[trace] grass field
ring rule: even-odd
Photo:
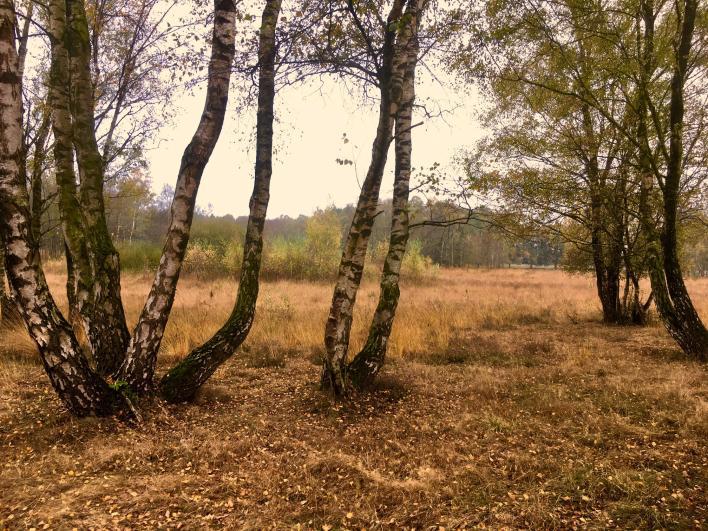
[[[331,293],[330,284],[275,282],[263,285],[256,324],[245,346],[214,376],[192,405],[170,406],[156,402],[143,404],[144,422],[133,428],[109,419],[75,419],[65,413],[50,388],[32,346],[22,330],[3,330],[0,346],[0,529],[141,528],[284,528],[333,529],[582,528],[699,529],[708,527],[708,382],[706,366],[686,360],[657,322],[645,328],[603,327],[591,278],[544,270],[443,271],[430,283],[404,286],[387,366],[375,391],[335,405],[317,389],[322,333]],[[218,328],[233,304],[234,284],[199,282],[186,277],[181,284],[160,360],[162,371]],[[378,293],[376,284],[366,284],[360,293],[352,344],[361,345]],[[150,278],[128,277],[122,284],[129,319],[137,318]],[[704,320],[708,320],[708,279],[689,281],[689,288]],[[57,271],[49,274],[54,293],[61,294],[63,278]]]

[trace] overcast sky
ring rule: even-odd
[[[364,178],[370,157],[377,119],[377,109],[350,95],[342,84],[333,78],[321,83],[288,88],[276,96],[275,156],[268,218],[312,213],[315,209],[332,205],[343,206],[357,201],[359,190],[357,174],[352,166],[337,164],[336,158],[355,160],[360,181]],[[253,149],[255,114],[253,110],[239,114],[231,105],[227,112],[227,119],[217,146],[204,174],[197,203],[203,207],[211,205],[215,214],[244,215],[248,213],[248,201],[251,193],[255,155]],[[423,125],[413,130],[413,167],[425,167],[437,162],[448,168],[454,155],[464,146],[469,146],[482,135],[476,117],[480,99],[432,82],[421,82],[417,88],[419,102],[428,98],[447,111],[442,117],[425,118],[419,110],[413,122],[424,121]],[[158,147],[147,152],[151,176],[156,194],[166,184],[174,185],[181,156],[197,125],[204,101],[204,83],[194,93],[181,96],[174,104],[180,109],[173,123],[162,128]],[[392,188],[393,149],[391,148],[381,198],[390,197]],[[345,132],[350,141],[346,145],[341,138]]]

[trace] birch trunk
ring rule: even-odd
[[[272,153],[275,87],[275,61],[277,53],[275,35],[282,0],[266,0],[262,18],[259,41],[259,84],[257,122],[257,142],[254,187],[250,202],[250,210],[245,239],[243,260],[236,302],[229,318],[219,331],[205,343],[191,352],[185,359],[167,373],[160,383],[161,394],[170,402],[188,401],[221,364],[228,359],[247,337],[254,319],[259,286],[259,276],[263,244],[263,232],[267,211],[272,170]]]
[[[396,0],[387,18],[379,81],[381,98],[377,130],[372,149],[372,157],[347,237],[339,268],[330,310],[325,329],[325,352],[321,380],[322,389],[331,391],[336,397],[347,394],[348,383],[346,361],[355,302],[363,271],[368,244],[378,204],[381,182],[385,167],[395,119],[402,93],[403,71],[401,64],[406,55],[405,51],[410,35],[410,25],[405,23],[397,38],[397,29],[404,2]]]
[[[69,60],[71,85],[71,112],[73,120],[73,141],[77,156],[80,181],[80,205],[84,215],[86,235],[94,282],[90,285],[91,311],[87,335],[100,373],[106,375],[116,371],[123,359],[130,337],[127,326],[121,297],[119,256],[113,244],[106,221],[103,190],[104,186],[104,161],[98,148],[95,133],[93,86],[90,69],[91,51],[88,26],[83,0],[66,0],[65,7],[67,22],[67,48]]]
[[[609,192],[605,175],[600,168],[599,161],[598,144],[589,104],[583,104],[581,110],[584,137],[586,160],[584,166],[589,186],[590,204],[589,211],[592,255],[596,281],[596,290],[601,303],[603,315],[603,322],[610,324],[618,324],[622,319],[620,293],[621,269],[620,256],[618,247],[613,239],[611,227],[614,218],[607,210],[608,196]],[[581,53],[585,53],[581,46]]]
[[[622,314],[620,292],[621,272],[618,251],[608,235],[609,217],[603,206],[603,199],[602,194],[606,192],[605,188],[598,190],[599,184],[596,179],[597,175],[593,178],[591,171],[589,176],[591,192],[591,206],[590,210],[591,224],[591,243],[594,268],[595,272],[597,293],[600,300],[603,314],[603,322],[610,324],[619,324],[622,320]]]
[[[5,243],[2,235],[0,232],[0,324],[5,325],[13,325],[21,321],[21,317],[15,302],[15,298],[11,295],[6,286],[5,251]]]
[[[7,316],[6,314],[9,301],[5,281],[6,277],[5,270],[5,244],[4,239],[0,234],[0,323],[5,321]]]
[[[116,377],[128,383],[135,392],[144,393],[152,389],[157,356],[175,296],[177,285],[188,242],[198,189],[202,175],[219,137],[223,124],[227,105],[231,70],[235,52],[235,3],[231,0],[216,0],[214,26],[205,105],[198,128],[183,155],[171,208],[170,222],[159,266],[150,292],[137,324],[125,359]]]
[[[51,120],[50,113],[45,110],[35,141],[35,146],[30,169],[31,211],[32,221],[31,219],[32,232],[35,243],[39,248],[42,235],[41,224],[44,207],[44,202],[42,197],[43,187],[43,177],[47,152],[46,144],[48,139]]]
[[[85,222],[78,198],[77,181],[74,169],[73,128],[70,107],[70,89],[69,60],[65,45],[66,37],[66,13],[64,0],[52,0],[49,6],[49,34],[51,49],[51,61],[49,81],[49,106],[51,114],[51,125],[54,138],[53,155],[55,167],[55,174],[59,195],[59,207],[64,237],[67,263],[67,295],[71,322],[88,337],[91,324],[92,307],[90,294],[93,278],[85,232]]]
[[[676,63],[671,82],[669,160],[663,192],[664,222],[661,238],[664,272],[666,283],[674,312],[679,316],[682,326],[679,343],[685,352],[703,361],[708,361],[708,330],[702,322],[692,302],[685,285],[679,259],[677,235],[678,231],[677,222],[683,162],[684,89],[697,12],[697,0],[685,0],[680,39],[676,52]]]
[[[88,365],[69,325],[61,315],[50,294],[40,265],[38,251],[32,240],[30,225],[29,200],[26,184],[21,178],[20,167],[23,161],[22,138],[21,86],[17,53],[15,49],[15,30],[14,1],[2,0],[0,5],[0,221],[5,243],[7,274],[17,299],[21,314],[31,336],[37,345],[46,371],[53,386],[68,409],[77,416],[109,414],[119,397]]]
[[[367,340],[363,348],[354,358],[348,367],[348,379],[355,388],[361,389],[371,384],[384,364],[388,342],[391,332],[400,295],[399,281],[401,268],[409,238],[409,202],[412,146],[412,116],[415,97],[415,72],[418,55],[418,47],[417,30],[423,2],[417,1],[418,5],[411,12],[412,18],[410,23],[413,30],[404,71],[401,105],[395,123],[395,172],[392,205],[392,216],[389,246],[383,267],[378,304],[371,323]]]
[[[613,242],[607,242],[606,236],[598,237],[595,230],[606,232],[607,227],[597,229],[593,228],[591,241],[593,249],[593,258],[596,280],[596,288],[601,304],[603,315],[603,322],[609,324],[620,324],[624,318],[622,309],[621,294],[621,254],[621,250],[616,248]]]

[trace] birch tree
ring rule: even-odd
[[[249,204],[250,208],[246,231],[240,277],[235,305],[225,324],[206,342],[189,353],[187,357],[169,371],[160,382],[160,393],[171,402],[185,401],[193,397],[196,392],[223,362],[229,359],[246,338],[253,323],[259,287],[259,277],[263,246],[263,232],[270,195],[270,184],[272,172],[274,103],[275,95],[275,63],[277,55],[276,32],[282,0],[266,0],[262,15],[259,35],[258,58],[258,98],[255,175],[253,190]]]
[[[643,234],[645,266],[649,274],[654,301],[669,332],[686,353],[702,359],[706,358],[706,330],[692,303],[684,282],[679,260],[680,226],[705,207],[700,204],[705,179],[705,123],[706,85],[701,80],[705,75],[705,47],[693,44],[705,38],[705,26],[699,26],[699,36],[694,32],[697,20],[705,20],[705,7],[693,0],[606,2],[547,2],[540,0],[519,3],[500,0],[492,3],[487,11],[492,28],[489,41],[491,49],[499,55],[491,71],[483,66],[482,73],[524,84],[547,95],[551,102],[578,110],[584,139],[595,139],[595,145],[608,139],[588,125],[603,122],[621,140],[627,165],[622,171],[630,184],[623,199],[610,203],[608,209],[599,209],[600,217],[591,212],[607,195],[590,195],[590,217],[606,222],[612,213],[628,208]],[[595,172],[594,157],[585,157],[588,173]]]
[[[51,296],[40,264],[39,255],[31,230],[28,192],[20,167],[22,160],[22,139],[23,135],[21,89],[18,55],[15,46],[15,6],[12,0],[1,0],[0,5],[0,197],[1,227],[5,244],[7,274],[24,321],[32,338],[36,344],[50,381],[68,409],[78,416],[110,413],[120,396],[98,375],[90,368],[68,322],[64,319]]]
[[[346,395],[350,386],[347,371],[347,354],[355,302],[363,271],[370,236],[379,200],[379,194],[396,116],[399,110],[404,74],[402,65],[407,57],[407,50],[410,45],[412,32],[411,24],[413,4],[395,0],[384,23],[380,25],[383,43],[378,53],[372,44],[372,38],[366,31],[352,2],[349,2],[349,11],[367,46],[371,61],[376,67],[375,73],[380,95],[379,115],[370,164],[362,185],[358,203],[346,239],[325,331],[325,352],[321,380],[322,387],[337,396]]]
[[[75,311],[81,320],[99,372],[105,376],[117,368],[127,347],[129,336],[120,293],[120,262],[106,224],[104,197],[104,164],[97,145],[94,126],[94,104],[90,71],[90,45],[83,1],[52,0],[49,5],[50,33],[52,52],[52,66],[50,83],[53,132],[55,140],[54,155],[60,197],[59,201],[65,237],[69,253],[74,285],[68,286],[69,298],[76,306]],[[79,172],[79,188],[74,170],[74,151]]]
[[[18,67],[19,62],[14,41],[14,2],[4,1],[2,5],[2,41],[0,45],[3,73],[0,85],[2,124],[0,154],[1,228],[5,243],[7,274],[24,321],[39,350],[51,383],[69,410],[77,416],[109,414],[117,409],[132,408],[127,399],[89,366],[71,326],[64,318],[49,293],[31,228],[29,197],[19,162],[22,158],[22,113]],[[82,99],[68,93],[72,85],[66,81],[71,71],[70,55],[65,45],[70,38],[66,29],[67,20],[65,7],[51,3],[50,8],[53,47],[50,98],[55,144],[54,152],[63,209],[67,245],[75,245],[67,258],[77,257],[90,263],[84,269],[76,268],[77,277],[85,271],[94,272],[90,251],[92,243],[85,234],[87,224],[76,186],[72,146],[76,143],[74,102]],[[216,0],[213,36],[214,48],[218,50],[213,56],[221,70],[210,69],[220,88],[209,93],[205,110],[209,122],[222,123],[229,81],[230,63],[234,43],[235,3],[231,0]],[[175,217],[183,216],[196,182],[195,177],[203,168],[198,171],[191,169],[181,176],[188,181],[184,186],[186,193],[176,201]],[[88,144],[76,149],[92,162],[99,161],[95,156],[95,144],[89,137]],[[207,146],[217,139],[219,127],[203,127]],[[173,228],[187,232],[190,219],[175,219]],[[193,160],[186,160],[197,168],[209,158],[203,151]],[[105,279],[101,278],[95,284],[76,294],[91,295],[91,289],[102,289]],[[74,50],[75,69],[85,65],[85,59],[76,59],[82,54]],[[172,241],[178,246],[186,243],[179,236]],[[80,119],[87,119],[88,114],[84,108]],[[91,176],[96,169],[89,167],[87,173]],[[66,217],[66,211],[76,215]],[[99,211],[104,207],[94,205]]]
[[[177,284],[187,248],[198,190],[202,175],[219,137],[222,128],[228,100],[231,69],[235,51],[235,25],[236,9],[233,0],[218,0],[215,9],[215,24],[205,105],[198,127],[182,158],[170,211],[170,222],[159,266],[149,294],[134,331],[126,357],[117,374],[117,378],[127,382],[136,392],[143,393],[152,389],[157,355],[175,296]]]
[[[409,203],[412,147],[413,111],[415,99],[415,72],[418,59],[419,46],[418,41],[418,28],[425,2],[421,0],[416,0],[408,11],[411,36],[405,52],[406,56],[402,63],[403,75],[401,102],[395,120],[395,162],[391,228],[388,250],[384,261],[380,285],[379,299],[364,347],[354,358],[348,366],[348,377],[352,385],[358,388],[362,388],[371,383],[384,364],[388,341],[391,332],[400,295],[399,281],[402,263],[405,255],[410,233],[409,220]]]
[[[15,12],[16,22],[16,33],[18,64],[18,75],[24,101],[25,97],[25,66],[32,19],[34,11],[34,1],[28,1],[24,13]],[[4,259],[4,242],[0,236],[0,323],[13,325],[22,320],[11,292],[7,290],[5,283],[6,279]],[[28,179],[28,157],[31,145],[35,145],[35,160],[40,152],[36,146],[42,146],[46,142],[47,128],[47,122],[43,120],[35,137],[31,142],[27,130],[23,136],[20,167],[21,178]],[[35,213],[37,202],[33,191],[31,198],[33,232],[37,231]],[[33,164],[30,177],[33,184],[37,174],[35,170],[41,165],[41,157],[40,164]],[[23,107],[23,113],[27,110]]]
[[[675,0],[674,5],[675,23],[673,52],[667,69],[670,73],[668,92],[668,119],[660,114],[661,102],[657,100],[652,85],[661,64],[656,54],[655,25],[661,14],[661,6],[655,6],[653,0],[640,0],[638,14],[642,26],[637,28],[637,50],[639,57],[639,95],[637,103],[639,148],[639,168],[642,173],[640,207],[640,219],[649,239],[648,250],[649,272],[658,311],[669,333],[686,353],[702,361],[708,361],[708,331],[698,315],[684,283],[679,254],[678,232],[682,185],[687,168],[685,164],[685,138],[686,86],[691,66],[706,63],[692,56],[696,22],[706,16],[705,4],[699,9],[698,0]],[[654,200],[658,203],[662,223],[657,230],[652,210]]]

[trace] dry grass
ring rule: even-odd
[[[405,286],[391,346],[392,356],[377,389],[346,404],[333,404],[316,389],[322,332],[332,286],[278,281],[263,285],[258,317],[247,344],[212,380],[193,405],[175,407],[144,403],[146,421],[134,428],[106,419],[75,420],[65,413],[50,390],[31,345],[22,331],[4,331],[0,342],[0,528],[248,528],[454,528],[705,528],[708,523],[708,383],[705,366],[685,360],[658,323],[645,328],[602,327],[591,279],[550,271],[499,271],[443,271],[434,284]],[[230,310],[235,290],[230,282],[205,283],[183,280],[163,347],[162,369],[211,334]],[[360,345],[377,297],[377,286],[369,283],[362,290],[352,343]],[[129,319],[136,319],[149,279],[128,277],[123,285]],[[708,280],[688,284],[704,318],[708,320]],[[49,276],[55,292],[61,293],[62,276],[56,271]]]

